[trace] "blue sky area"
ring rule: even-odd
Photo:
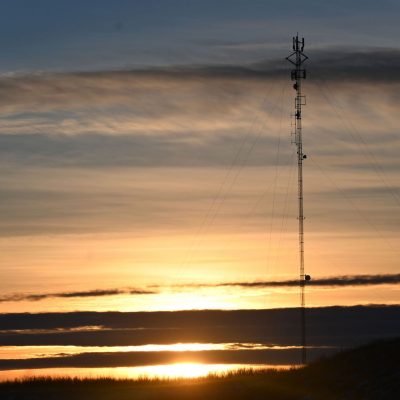
[[[84,1],[66,0],[50,1],[6,0],[1,2],[0,29],[0,45],[1,51],[0,70],[4,72],[53,70],[60,71],[120,69],[148,65],[161,65],[202,63],[243,63],[283,56],[284,46],[296,31],[307,37],[308,49],[338,47],[357,48],[380,47],[389,48],[398,46],[400,3],[392,0],[376,1],[264,1],[211,0],[123,1],[88,0]]]

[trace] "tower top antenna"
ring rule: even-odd
[[[308,157],[303,153],[302,134],[302,106],[306,105],[306,98],[302,93],[302,80],[306,78],[306,71],[303,67],[303,63],[309,58],[303,53],[305,44],[304,38],[300,39],[298,33],[293,39],[293,52],[286,58],[295,68],[291,70],[291,80],[294,81],[293,87],[296,91],[295,101],[294,130],[292,133],[297,150],[298,178],[298,210],[299,232],[299,275],[300,297],[301,325],[301,360],[302,364],[307,364],[306,341],[306,327],[305,304],[305,283],[311,279],[310,275],[306,275],[304,271],[304,220],[303,193],[303,161]]]
[[[293,37],[293,51],[286,59],[290,62],[297,67],[300,67],[308,58],[303,52],[304,50],[305,42],[304,38],[299,38],[298,33],[297,36]]]

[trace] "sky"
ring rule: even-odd
[[[303,84],[308,103],[303,110],[304,150],[308,157],[304,165],[306,269],[316,283],[306,289],[309,306],[381,303],[397,304],[399,299],[399,233],[400,177],[398,117],[400,98],[399,3],[395,1],[302,1],[160,1],[3,1],[0,19],[0,272],[0,312],[99,310],[144,311],[148,310],[266,308],[297,306],[299,289],[290,284],[276,285],[272,282],[294,280],[298,275],[296,157],[290,134],[294,101],[289,65],[284,58],[291,53],[292,36],[297,32],[306,39],[307,79]]]

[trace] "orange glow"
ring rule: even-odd
[[[176,343],[174,344],[163,344],[158,345],[154,344],[132,346],[78,346],[70,345],[60,346],[45,345],[33,346],[0,346],[0,359],[25,359],[30,358],[53,357],[86,353],[108,353],[131,352],[151,352],[168,351],[173,352],[223,350],[235,350],[239,351],[244,349],[248,350],[275,349],[294,349],[298,346],[274,346],[255,343],[240,343],[240,346],[236,343]]]
[[[212,364],[190,363],[178,363],[174,364],[145,366],[143,367],[124,367],[102,368],[50,368],[33,370],[18,370],[0,371],[0,381],[4,381],[36,377],[50,377],[54,378],[67,377],[91,378],[108,377],[115,379],[139,379],[143,378],[156,379],[196,378],[205,377],[211,374],[222,375],[225,373],[246,369],[251,370],[261,370],[270,368],[277,369],[287,369],[292,367],[285,365],[276,365],[270,366],[266,365],[246,364]]]
[[[176,344],[160,345],[150,344],[146,345],[130,346],[72,346],[74,345],[65,346],[0,346],[0,359],[17,359],[36,358],[63,355],[70,355],[84,353],[97,353],[130,352],[147,352],[168,351],[175,352],[194,351],[223,350],[231,348],[234,344],[192,343],[174,343]],[[262,345],[255,345],[258,349]]]

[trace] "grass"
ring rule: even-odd
[[[158,384],[186,382],[198,382],[241,377],[245,377],[259,375],[266,376],[280,374],[279,370],[270,367],[263,369],[253,369],[249,367],[225,372],[211,373],[206,376],[183,378],[185,377],[154,377],[146,375],[140,376],[137,378],[118,378],[106,376],[90,377],[56,377],[48,376],[17,378],[14,380],[4,382],[0,382],[0,387],[3,385],[26,384],[30,384],[59,383],[63,382],[73,384],[87,383],[89,382],[101,384],[109,384],[113,383],[117,384],[126,383],[141,383]]]
[[[157,379],[143,378],[135,380],[110,378],[104,377],[96,379],[62,378],[32,378],[0,384],[0,399],[25,399],[70,399],[77,400],[82,399],[115,400],[136,399],[141,400],[220,399],[245,400],[260,399],[288,400],[293,399],[313,400],[350,399],[393,399],[400,398],[400,371],[398,364],[400,357],[400,338],[376,343],[340,353],[328,358],[320,360],[306,367],[288,370],[244,370],[200,378],[182,379]]]

